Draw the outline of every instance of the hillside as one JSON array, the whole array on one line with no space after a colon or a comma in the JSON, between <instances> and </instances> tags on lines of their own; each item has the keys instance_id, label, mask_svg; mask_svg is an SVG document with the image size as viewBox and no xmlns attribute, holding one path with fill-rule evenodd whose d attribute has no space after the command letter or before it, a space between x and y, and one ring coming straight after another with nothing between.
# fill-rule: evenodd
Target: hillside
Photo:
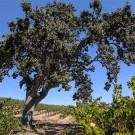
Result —
<instances>
[{"instance_id":1,"label":"hillside","mask_svg":"<svg viewBox=\"0 0 135 135\"><path fill-rule=\"evenodd\" d=\"M68 110L68 106L60 105L52 105L40 103L39 106L38 104L35 110L35 111L46 110L48 112L55 112L62 113L62 114L67 112ZM0 97L0 103L6 100L8 100L7 105L9 106L13 106L11 105L16 106L22 109L23 111L24 105L24 100L21 100L9 98Z\"/></svg>"},{"instance_id":2,"label":"hillside","mask_svg":"<svg viewBox=\"0 0 135 135\"><path fill-rule=\"evenodd\" d=\"M55 105L39 104L36 109L33 115L33 127L34 128L30 129L27 127L23 126L21 130L15 129L12 134L15 135L32 135L41 134L50 135L63 134L63 132L67 132L67 133L71 131L82 130L82 127L78 124L76 122L75 118L70 115L68 115L68 111L69 107L67 106L59 105ZM17 114L13 114L15 118L16 118L19 120L22 114L21 115L24 105L24 101L22 100L7 98L0 97L0 104L3 103L4 103L4 106L8 106L12 111L12 108L13 106L19 108L19 110Z\"/></svg>"}]
</instances>

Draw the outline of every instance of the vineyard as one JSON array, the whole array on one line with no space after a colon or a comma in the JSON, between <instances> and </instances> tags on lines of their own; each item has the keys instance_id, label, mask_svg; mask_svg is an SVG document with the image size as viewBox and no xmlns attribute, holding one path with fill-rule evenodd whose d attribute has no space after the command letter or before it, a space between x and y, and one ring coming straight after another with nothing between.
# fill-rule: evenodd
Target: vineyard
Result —
<instances>
[{"instance_id":1,"label":"vineyard","mask_svg":"<svg viewBox=\"0 0 135 135\"><path fill-rule=\"evenodd\" d=\"M123 96L122 94L122 90L120 85L115 85L114 88L114 92L112 95L112 103L108 104L104 103L106 102L101 102L101 98L93 99L92 97L91 100L87 102L78 102L76 106L72 108L72 115L76 117L76 121L85 128L84 129L85 134L90 135L105 135L112 135L113 133L116 135L135 135L135 98L131 98L128 96ZM91 123L94 123L94 126L91 125Z\"/></svg>"},{"instance_id":2,"label":"vineyard","mask_svg":"<svg viewBox=\"0 0 135 135\"><path fill-rule=\"evenodd\" d=\"M101 98L93 99L93 97L88 101L78 102L76 103L76 107L72 106L49 105L43 104L39 104L36 109L34 113L34 121L33 127L37 130L33 130L35 131L41 129L46 131L50 128L49 133L55 130L65 131L65 135L81 135L108 135L113 133L121 135L134 135L135 133L135 99L128 96L123 96L122 94L122 90L120 85L115 85L114 88L114 92L112 96L112 103L108 104L104 102L101 102ZM20 119L14 117L15 115L23 113L22 112L22 110L24 105L24 101L7 98L0 98L0 135L5 135L9 134L14 133L14 131L20 132L24 132L24 130L22 126L21 127ZM60 123L63 119L68 117L69 121L68 125L67 123L60 126ZM74 122L67 116L71 116L72 114L72 120L74 117L75 121ZM47 119L49 120L50 119L52 121L46 121ZM38 116L42 117L40 119L36 119L40 117ZM48 122L52 122L49 125ZM52 125L53 127L55 129L52 129ZM55 120L54 122L54 118L55 116ZM131 88L134 89L134 87ZM57 121L56 119L57 116Z\"/></svg>"},{"instance_id":3,"label":"vineyard","mask_svg":"<svg viewBox=\"0 0 135 135\"><path fill-rule=\"evenodd\" d=\"M67 114L69 108L68 106L60 105L50 105L41 103L38 105L37 106L35 110L36 111L35 114L39 114L47 112L47 113L52 112L65 114L66 116L66 112ZM4 106L12 107L10 106L17 107L19 109L18 113L22 112L24 108L24 101L22 100L13 99L9 98L4 98L0 97L0 103L4 103Z\"/></svg>"},{"instance_id":4,"label":"vineyard","mask_svg":"<svg viewBox=\"0 0 135 135\"><path fill-rule=\"evenodd\" d=\"M70 130L71 130L75 131L76 129L81 130L82 130L82 126L74 122L74 117L73 119L70 115L68 118L69 112L69 106L52 105L40 104L37 107L33 115L34 115L34 119L33 126L34 130L30 131L29 132L29 128L22 127L20 120L24 104L24 101L20 100L13 99L9 98L0 98L0 111L1 109L0 118L0 135L3 135L21 133L23 134L28 133L26 132L33 134L31 135L38 133L42 134L42 130L44 129L47 135L49 135L55 132L57 132L61 134L63 131L66 132L67 135ZM65 122L63 121L65 118ZM46 127L47 125L47 129ZM56 122L57 121L59 122Z\"/></svg>"}]
</instances>

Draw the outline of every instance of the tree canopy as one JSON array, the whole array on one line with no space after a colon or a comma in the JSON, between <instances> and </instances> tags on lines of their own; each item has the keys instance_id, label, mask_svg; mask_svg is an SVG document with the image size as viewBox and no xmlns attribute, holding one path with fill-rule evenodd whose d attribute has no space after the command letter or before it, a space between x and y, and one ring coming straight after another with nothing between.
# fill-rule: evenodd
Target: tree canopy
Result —
<instances>
[{"instance_id":1,"label":"tree canopy","mask_svg":"<svg viewBox=\"0 0 135 135\"><path fill-rule=\"evenodd\" d=\"M5 76L11 76L15 79L21 76L20 86L21 88L24 84L28 93L33 97L40 96L44 97L51 88L57 87L61 87L67 91L71 89L69 82L74 81L77 90L73 97L75 99L88 99L91 93L92 87L91 72L95 72L94 62L99 62L107 71L107 80L105 84L105 89L109 90L111 84L117 82L117 76L120 70L119 62L123 62L128 65L135 63L135 14L132 12L131 7L128 3L122 8L110 13L102 13L102 5L99 0L95 0L89 4L90 9L82 11L78 17L75 13L76 10L72 4L68 4L57 2L50 3L43 7L36 6L35 8L32 8L31 3L25 1L20 4L25 14L24 18L16 18L16 20L8 23L10 31L8 34L3 35L3 39L0 43L0 80L2 81ZM88 52L93 46L97 47L95 58ZM12 69L12 73L8 72Z\"/></svg>"}]
</instances>

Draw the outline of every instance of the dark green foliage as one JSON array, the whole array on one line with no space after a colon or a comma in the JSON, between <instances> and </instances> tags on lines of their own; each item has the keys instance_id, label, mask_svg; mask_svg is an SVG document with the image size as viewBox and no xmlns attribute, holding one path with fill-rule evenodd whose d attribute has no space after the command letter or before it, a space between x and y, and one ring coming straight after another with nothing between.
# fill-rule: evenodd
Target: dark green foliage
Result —
<instances>
[{"instance_id":1,"label":"dark green foliage","mask_svg":"<svg viewBox=\"0 0 135 135\"><path fill-rule=\"evenodd\" d=\"M33 8L30 3L24 1L20 4L25 14L23 18L18 17L16 20L8 23L10 33L3 35L2 41L0 41L0 81L2 81L5 76L11 76L15 79L21 76L20 89L24 85L26 89L26 98L25 107L23 113L22 124L32 123L32 119L28 121L28 115L31 119L32 112L37 105L48 93L51 88L61 88L67 91L71 89L70 82L74 80L76 91L72 98L75 100L84 100L85 102L91 98L92 86L92 79L90 75L95 71L94 63L99 62L102 66L106 68L107 81L105 83L105 90L109 90L112 84L117 83L117 76L120 70L119 62L122 62L129 66L135 63L135 14L132 12L131 7L128 3L122 8L110 13L102 13L102 5L100 0L94 0L89 4L90 9L86 11L82 11L78 17L75 13L75 9L73 5L59 2L48 3L45 7L37 7ZM114 94L114 102L117 102L117 107L112 105L109 109L107 105L107 110L102 112L112 127L112 123L117 123L108 118L113 117L117 119L118 116L122 117L126 116L124 114L115 116L114 113L119 107L119 103L116 97L117 93L122 104L126 104L127 97L122 98L117 91ZM98 124L104 123L102 128L107 128L105 123L100 121L100 117L96 117ZM91 55L90 50L93 46L96 48L95 52L95 56ZM101 105L93 109L94 113L100 116L100 111L96 112ZM130 114L129 119L133 118L135 114ZM126 122L124 122L123 126L125 126ZM127 113L124 107L122 111L124 110ZM123 131L123 127L119 127L121 128Z\"/></svg>"}]
</instances>

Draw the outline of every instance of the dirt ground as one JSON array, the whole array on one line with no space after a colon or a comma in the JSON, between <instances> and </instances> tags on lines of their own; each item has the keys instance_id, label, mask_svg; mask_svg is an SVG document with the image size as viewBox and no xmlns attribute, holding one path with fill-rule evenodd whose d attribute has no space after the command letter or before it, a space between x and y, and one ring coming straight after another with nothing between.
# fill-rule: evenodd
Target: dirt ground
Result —
<instances>
[{"instance_id":1,"label":"dirt ground","mask_svg":"<svg viewBox=\"0 0 135 135\"><path fill-rule=\"evenodd\" d=\"M24 127L22 132L17 132L12 135L16 135L14 134L19 135L61 135L62 133L63 132L71 130L76 130L76 129L80 130L83 128L78 124L76 123L75 118L74 118L71 116L64 116L61 114L57 114L50 116L49 116L45 113L41 114L40 114L33 117L33 130L29 128Z\"/></svg>"}]
</instances>

